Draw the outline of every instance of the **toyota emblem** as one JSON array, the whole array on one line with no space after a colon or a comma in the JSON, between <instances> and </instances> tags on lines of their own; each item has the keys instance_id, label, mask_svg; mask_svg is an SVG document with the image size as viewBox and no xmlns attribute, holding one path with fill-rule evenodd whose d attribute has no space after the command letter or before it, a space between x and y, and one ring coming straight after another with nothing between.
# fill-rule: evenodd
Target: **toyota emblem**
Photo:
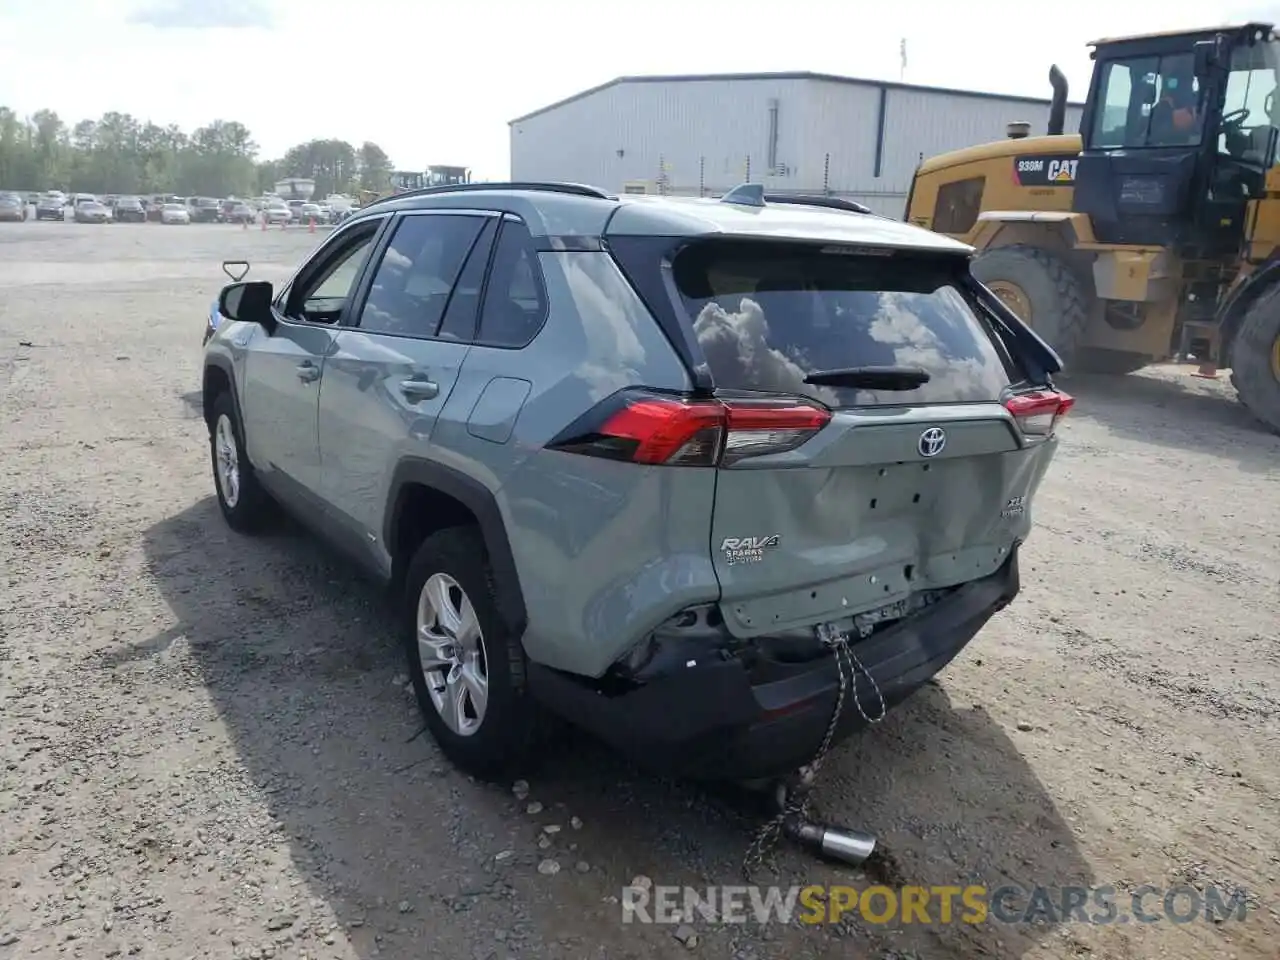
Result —
<instances>
[{"instance_id":1,"label":"toyota emblem","mask_svg":"<svg viewBox=\"0 0 1280 960\"><path fill-rule=\"evenodd\" d=\"M931 458L942 452L946 445L946 434L940 427L931 427L921 434L918 441L918 451L922 457Z\"/></svg>"}]
</instances>

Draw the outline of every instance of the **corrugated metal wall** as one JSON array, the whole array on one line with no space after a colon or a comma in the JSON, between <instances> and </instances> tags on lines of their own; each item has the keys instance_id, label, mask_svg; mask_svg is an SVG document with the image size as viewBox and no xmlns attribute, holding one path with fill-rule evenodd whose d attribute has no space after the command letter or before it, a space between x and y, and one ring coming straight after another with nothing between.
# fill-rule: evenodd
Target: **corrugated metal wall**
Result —
<instances>
[{"instance_id":1,"label":"corrugated metal wall","mask_svg":"<svg viewBox=\"0 0 1280 960\"><path fill-rule=\"evenodd\" d=\"M616 85L511 125L511 176L517 180L570 180L619 191L628 180L657 181L664 171L677 192L696 194L701 181L709 193L736 185L746 179L748 157L752 180L764 177L770 128L769 101L778 101L779 144L800 144L808 82L803 80L696 81L668 83L645 82Z\"/></svg>"},{"instance_id":2,"label":"corrugated metal wall","mask_svg":"<svg viewBox=\"0 0 1280 960\"><path fill-rule=\"evenodd\" d=\"M809 79L692 79L619 83L511 125L511 175L516 180L572 180L619 191L627 181L664 182L668 192L680 194L719 193L749 177L777 191L828 193L853 198L888 216L901 217L911 179L919 158L1003 137L1009 120L1030 120L1034 133L1044 133L1048 105L1013 100ZM1077 130L1082 109L1072 106L1067 110L1067 131ZM882 106L884 117L879 171L875 164ZM776 150L771 150L773 115L776 105ZM768 169L772 153L777 167Z\"/></svg>"}]
</instances>

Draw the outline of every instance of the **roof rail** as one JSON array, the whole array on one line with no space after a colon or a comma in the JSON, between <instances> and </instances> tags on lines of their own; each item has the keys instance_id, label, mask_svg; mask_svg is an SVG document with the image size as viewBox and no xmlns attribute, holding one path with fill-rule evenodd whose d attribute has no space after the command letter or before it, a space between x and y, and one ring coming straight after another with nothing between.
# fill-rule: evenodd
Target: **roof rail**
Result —
<instances>
[{"instance_id":1,"label":"roof rail","mask_svg":"<svg viewBox=\"0 0 1280 960\"><path fill-rule=\"evenodd\" d=\"M467 192L479 192L497 190L510 191L514 190L556 193L597 199L612 200L617 198L598 188L582 184L562 182L470 182L467 183L440 185L394 193L377 199L363 208L390 201L415 197Z\"/></svg>"},{"instance_id":2,"label":"roof rail","mask_svg":"<svg viewBox=\"0 0 1280 960\"><path fill-rule=\"evenodd\" d=\"M769 203L801 205L826 208L861 214L874 214L871 209L857 202L835 197L826 196L782 195L766 194L763 199Z\"/></svg>"}]
</instances>

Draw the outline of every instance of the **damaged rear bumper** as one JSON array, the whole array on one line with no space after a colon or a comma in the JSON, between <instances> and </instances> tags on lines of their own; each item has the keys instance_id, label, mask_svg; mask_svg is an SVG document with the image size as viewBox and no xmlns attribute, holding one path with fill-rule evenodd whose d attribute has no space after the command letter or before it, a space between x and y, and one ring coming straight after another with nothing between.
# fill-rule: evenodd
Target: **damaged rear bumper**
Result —
<instances>
[{"instance_id":1,"label":"damaged rear bumper","mask_svg":"<svg viewBox=\"0 0 1280 960\"><path fill-rule=\"evenodd\" d=\"M646 767L684 777L713 780L755 779L786 775L810 760L821 742L835 705L840 676L833 656L828 654L800 663L773 661L749 669L739 658L707 659L616 695L607 695L588 680L530 663L528 679L532 693L551 710L631 756ZM1020 586L1016 549L993 575L967 583L925 610L854 643L852 649L876 682L888 708L900 703L944 668L966 646L994 614L1015 598ZM848 698L836 735L837 742L868 724ZM865 677L859 677L855 688L864 712L875 718L881 706Z\"/></svg>"}]
</instances>

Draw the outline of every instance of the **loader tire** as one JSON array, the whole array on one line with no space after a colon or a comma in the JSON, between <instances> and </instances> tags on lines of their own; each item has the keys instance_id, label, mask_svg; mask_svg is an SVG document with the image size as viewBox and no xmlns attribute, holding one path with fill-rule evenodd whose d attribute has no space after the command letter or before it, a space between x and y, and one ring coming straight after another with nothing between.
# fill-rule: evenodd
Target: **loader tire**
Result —
<instances>
[{"instance_id":1,"label":"loader tire","mask_svg":"<svg viewBox=\"0 0 1280 960\"><path fill-rule=\"evenodd\" d=\"M1089 319L1088 296L1084 286L1074 272L1056 255L1035 247L1023 245L1011 245L988 250L974 259L972 274L986 285L1028 325L1056 351L1066 366L1074 359Z\"/></svg>"},{"instance_id":2,"label":"loader tire","mask_svg":"<svg viewBox=\"0 0 1280 960\"><path fill-rule=\"evenodd\" d=\"M1248 308L1230 350L1231 380L1240 401L1253 416L1272 432L1280 434L1280 283L1258 296Z\"/></svg>"}]
</instances>

